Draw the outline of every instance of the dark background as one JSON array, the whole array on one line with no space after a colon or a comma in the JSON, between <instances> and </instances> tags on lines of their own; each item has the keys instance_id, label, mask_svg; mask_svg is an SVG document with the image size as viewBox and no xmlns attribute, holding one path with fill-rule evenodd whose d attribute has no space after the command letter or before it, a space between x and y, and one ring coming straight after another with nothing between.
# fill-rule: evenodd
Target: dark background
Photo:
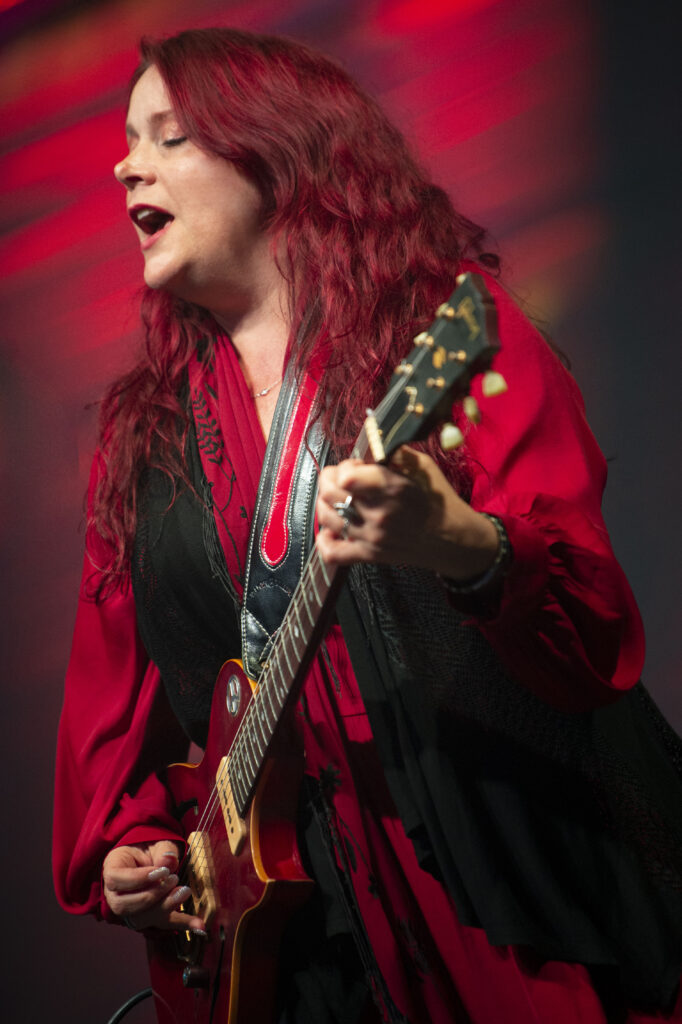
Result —
<instances>
[{"instance_id":1,"label":"dark background","mask_svg":"<svg viewBox=\"0 0 682 1024\"><path fill-rule=\"evenodd\" d=\"M0 455L3 533L2 584L5 869L5 1020L104 1023L128 996L147 984L142 941L125 931L70 917L57 908L51 885L49 855L54 745L82 555L82 502L94 437L92 404L108 380L126 365L137 337L136 298L142 263L110 168L123 153L124 86L136 62L135 44L141 33L166 34L184 27L219 23L283 33L308 41L338 58L381 101L463 212L489 227L505 256L505 279L530 309L548 323L583 389L591 423L611 465L605 508L612 539L643 611L649 644L645 681L676 727L682 728L680 678L680 571L679 388L682 369L678 343L680 139L678 109L680 90L677 4L628 5L557 0L256 0L244 3L177 0L77 3L0 0L0 148ZM145 1003L126 1018L133 1024L152 1019Z\"/></svg>"}]
</instances>

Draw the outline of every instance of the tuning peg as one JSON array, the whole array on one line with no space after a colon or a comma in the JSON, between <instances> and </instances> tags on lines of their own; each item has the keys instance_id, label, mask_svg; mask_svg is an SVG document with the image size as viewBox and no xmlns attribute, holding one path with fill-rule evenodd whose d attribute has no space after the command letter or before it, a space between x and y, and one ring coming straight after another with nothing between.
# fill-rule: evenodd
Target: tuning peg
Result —
<instances>
[{"instance_id":1,"label":"tuning peg","mask_svg":"<svg viewBox=\"0 0 682 1024\"><path fill-rule=\"evenodd\" d=\"M465 415L470 422L477 425L480 421L481 417L480 409L476 400L472 395L467 395L463 400L463 410Z\"/></svg>"},{"instance_id":2,"label":"tuning peg","mask_svg":"<svg viewBox=\"0 0 682 1024\"><path fill-rule=\"evenodd\" d=\"M461 446L465 440L461 430L452 423L446 423L442 428L440 434L440 443L443 450L447 452L454 450Z\"/></svg>"},{"instance_id":3,"label":"tuning peg","mask_svg":"<svg viewBox=\"0 0 682 1024\"><path fill-rule=\"evenodd\" d=\"M507 383L500 373L493 371L489 371L484 374L482 381L482 392L485 397L492 397L505 393L508 389Z\"/></svg>"}]
</instances>

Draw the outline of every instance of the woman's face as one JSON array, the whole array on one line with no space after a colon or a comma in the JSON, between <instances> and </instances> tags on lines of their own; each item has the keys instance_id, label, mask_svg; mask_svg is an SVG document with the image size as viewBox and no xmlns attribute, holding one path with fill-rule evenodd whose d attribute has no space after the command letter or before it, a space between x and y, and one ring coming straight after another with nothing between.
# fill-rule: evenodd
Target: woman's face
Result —
<instances>
[{"instance_id":1,"label":"woman's face","mask_svg":"<svg viewBox=\"0 0 682 1024\"><path fill-rule=\"evenodd\" d=\"M127 208L138 236L144 259L144 280L152 289L162 288L218 313L235 313L253 301L253 291L263 280L264 261L271 271L273 262L268 241L261 228L261 199L257 188L231 163L198 147L182 135L159 71L153 66L144 72L132 91L126 128L129 153L115 168L115 176L127 189Z\"/></svg>"}]
</instances>

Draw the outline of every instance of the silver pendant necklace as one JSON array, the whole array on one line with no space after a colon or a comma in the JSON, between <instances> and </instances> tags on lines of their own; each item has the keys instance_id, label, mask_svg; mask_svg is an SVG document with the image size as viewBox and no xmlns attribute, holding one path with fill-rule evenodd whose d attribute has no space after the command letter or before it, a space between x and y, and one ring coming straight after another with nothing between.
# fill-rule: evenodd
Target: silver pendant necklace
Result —
<instances>
[{"instance_id":1,"label":"silver pendant necklace","mask_svg":"<svg viewBox=\"0 0 682 1024\"><path fill-rule=\"evenodd\" d=\"M256 399L262 397L266 395L282 382L282 377L272 384L265 388L257 392L251 392L251 398Z\"/></svg>"}]
</instances>

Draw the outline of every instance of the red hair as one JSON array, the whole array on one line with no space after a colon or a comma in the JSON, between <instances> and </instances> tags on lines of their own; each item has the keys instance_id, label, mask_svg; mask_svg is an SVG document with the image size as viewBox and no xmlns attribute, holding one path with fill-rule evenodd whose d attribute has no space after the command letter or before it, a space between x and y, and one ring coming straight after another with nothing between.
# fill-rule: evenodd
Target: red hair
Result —
<instances>
[{"instance_id":1,"label":"red hair","mask_svg":"<svg viewBox=\"0 0 682 1024\"><path fill-rule=\"evenodd\" d=\"M405 141L379 108L336 63L300 44L281 38L220 28L187 31L165 40L142 40L142 62L132 80L131 90L147 68L155 65L164 81L183 132L199 146L234 163L260 189L265 227L272 235L274 251L287 253L287 264L280 268L288 281L292 339L298 365L305 366L322 335L325 339L325 365L321 384L323 424L338 453L348 452L360 428L366 407L374 405L398 360L411 348L411 337L431 320L438 304L449 295L461 259L467 256L497 267L496 257L482 252L486 232L456 212L444 190L429 182L408 151ZM147 352L136 368L107 392L100 421L106 468L96 492L92 522L116 549L109 571L118 577L127 569L136 522L135 488L141 471L152 463L186 482L182 453L189 419L180 397L191 352L202 342L210 353L211 314L160 291L145 290L142 307Z\"/></svg>"}]
</instances>

